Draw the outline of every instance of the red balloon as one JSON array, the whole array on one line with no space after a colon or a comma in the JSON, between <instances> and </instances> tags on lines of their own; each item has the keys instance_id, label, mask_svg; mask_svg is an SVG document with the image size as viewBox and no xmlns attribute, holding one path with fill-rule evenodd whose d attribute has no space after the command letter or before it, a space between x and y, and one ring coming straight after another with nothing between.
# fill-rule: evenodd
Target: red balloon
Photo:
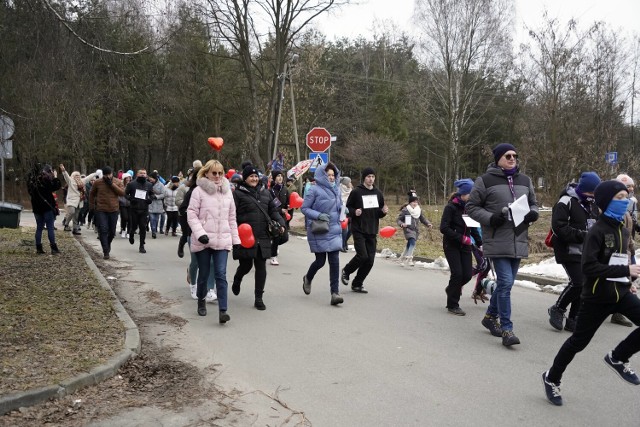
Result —
<instances>
[{"instance_id":1,"label":"red balloon","mask_svg":"<svg viewBox=\"0 0 640 427\"><path fill-rule=\"evenodd\" d=\"M243 243L242 238L241 241L241 246L245 247L246 248L253 248L256 242L255 241L253 234L252 234L246 238Z\"/></svg>"},{"instance_id":2,"label":"red balloon","mask_svg":"<svg viewBox=\"0 0 640 427\"><path fill-rule=\"evenodd\" d=\"M387 226L383 228L382 228L379 233L380 233L381 237L388 238L392 237L395 234L396 230L397 229L391 226Z\"/></svg>"},{"instance_id":3,"label":"red balloon","mask_svg":"<svg viewBox=\"0 0 640 427\"><path fill-rule=\"evenodd\" d=\"M217 151L220 151L224 143L223 138L217 137L209 137L208 139L208 143L211 147L212 148Z\"/></svg>"},{"instance_id":4,"label":"red balloon","mask_svg":"<svg viewBox=\"0 0 640 427\"><path fill-rule=\"evenodd\" d=\"M303 198L296 192L292 192L290 196L289 202L289 206L294 209L299 208L302 206L303 202Z\"/></svg>"},{"instance_id":5,"label":"red balloon","mask_svg":"<svg viewBox=\"0 0 640 427\"><path fill-rule=\"evenodd\" d=\"M255 244L255 238L253 234L252 228L248 223L243 223L238 226L238 232L241 242L241 246L248 248L252 248Z\"/></svg>"},{"instance_id":6,"label":"red balloon","mask_svg":"<svg viewBox=\"0 0 640 427\"><path fill-rule=\"evenodd\" d=\"M226 177L229 181L232 177L236 172L236 170L234 169L229 169L226 175Z\"/></svg>"},{"instance_id":7,"label":"red balloon","mask_svg":"<svg viewBox=\"0 0 640 427\"><path fill-rule=\"evenodd\" d=\"M285 215L285 219L288 221L292 220L291 219L291 216L288 211L287 213L286 211Z\"/></svg>"},{"instance_id":8,"label":"red balloon","mask_svg":"<svg viewBox=\"0 0 640 427\"><path fill-rule=\"evenodd\" d=\"M346 229L348 225L348 219L346 218L342 221L341 222L341 227L342 229Z\"/></svg>"}]
</instances>

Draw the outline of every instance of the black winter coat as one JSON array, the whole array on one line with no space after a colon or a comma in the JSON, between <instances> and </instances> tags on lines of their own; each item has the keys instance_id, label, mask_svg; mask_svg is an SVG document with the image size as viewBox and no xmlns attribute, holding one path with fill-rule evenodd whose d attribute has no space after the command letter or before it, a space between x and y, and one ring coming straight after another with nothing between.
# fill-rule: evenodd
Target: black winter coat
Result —
<instances>
[{"instance_id":1,"label":"black winter coat","mask_svg":"<svg viewBox=\"0 0 640 427\"><path fill-rule=\"evenodd\" d=\"M624 257L628 257L627 250L630 235L629 230L625 228L624 224L602 214L596 223L587 234L583 249L582 260L582 269L585 279L581 296L582 300L598 303L617 303L623 295L630 291L631 281L623 283L606 279L610 278L628 278L630 274L628 265L609 265L612 254L616 253L623 254Z\"/></svg>"},{"instance_id":2,"label":"black winter coat","mask_svg":"<svg viewBox=\"0 0 640 427\"><path fill-rule=\"evenodd\" d=\"M285 218L285 214L282 214L282 209L289 210L289 192L286 186L282 185L278 192L275 191L275 185L269 190L275 202L276 198L279 202L279 206L277 206L278 211L283 218Z\"/></svg>"},{"instance_id":3,"label":"black winter coat","mask_svg":"<svg viewBox=\"0 0 640 427\"><path fill-rule=\"evenodd\" d=\"M589 227L589 223L594 224L597 218L599 211L594 203L586 202L582 202L575 190L577 184L571 183L563 192L559 200L554 206L552 212L551 228L553 232L552 240L555 257L557 263L577 263L581 262L583 245Z\"/></svg>"},{"instance_id":4,"label":"black winter coat","mask_svg":"<svg viewBox=\"0 0 640 427\"><path fill-rule=\"evenodd\" d=\"M482 239L477 228L469 228L465 223L463 219L464 207L460 200L456 197L453 197L444 208L441 220L440 230L443 235L443 249L457 249L467 252L471 252L471 245L466 245L462 244L462 240L463 236L472 236L475 241L476 246L482 246Z\"/></svg>"},{"instance_id":5,"label":"black winter coat","mask_svg":"<svg viewBox=\"0 0 640 427\"><path fill-rule=\"evenodd\" d=\"M43 214L48 211L55 211L56 202L54 198L53 193L61 188L61 181L57 178L47 179L41 176L36 179L35 185L28 186L28 190L31 198L32 210L34 214Z\"/></svg>"},{"instance_id":6,"label":"black winter coat","mask_svg":"<svg viewBox=\"0 0 640 427\"><path fill-rule=\"evenodd\" d=\"M179 222L182 232L184 236L190 236L192 232L187 220L187 211L193 191L197 186L194 181L193 186L188 189L178 210L179 214Z\"/></svg>"},{"instance_id":7,"label":"black winter coat","mask_svg":"<svg viewBox=\"0 0 640 427\"><path fill-rule=\"evenodd\" d=\"M233 193L236 209L236 218L238 226L245 223L249 224L252 228L256 243L253 248L245 248L239 245L234 245L233 253L234 259L241 258L255 258L260 257L265 259L271 257L271 246L272 242L268 230L269 223L266 216L258 206L256 202L258 202L264 211L268 214L270 218L278 222L282 227L286 226L285 222L274 202L270 192L262 186L252 187L243 182L238 185Z\"/></svg>"},{"instance_id":8,"label":"black winter coat","mask_svg":"<svg viewBox=\"0 0 640 427\"><path fill-rule=\"evenodd\" d=\"M130 208L135 211L148 211L150 205L152 201L151 195L153 194L152 190L154 185L147 181L143 183L139 183L136 178L127 185L125 192L125 197L131 202ZM142 190L146 192L146 198L144 199L135 198L136 190Z\"/></svg>"}]
</instances>

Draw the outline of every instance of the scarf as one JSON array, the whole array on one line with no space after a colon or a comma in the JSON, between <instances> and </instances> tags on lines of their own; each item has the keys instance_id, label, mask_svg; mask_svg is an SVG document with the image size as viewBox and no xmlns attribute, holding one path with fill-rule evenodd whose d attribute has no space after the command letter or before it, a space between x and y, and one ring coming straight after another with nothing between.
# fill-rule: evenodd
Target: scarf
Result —
<instances>
[{"instance_id":1,"label":"scarf","mask_svg":"<svg viewBox=\"0 0 640 427\"><path fill-rule=\"evenodd\" d=\"M80 194L80 199L84 201L85 195L85 185L81 178L81 177L76 175L74 178L75 183Z\"/></svg>"},{"instance_id":2,"label":"scarf","mask_svg":"<svg viewBox=\"0 0 640 427\"><path fill-rule=\"evenodd\" d=\"M417 205L414 209L409 203L406 207L412 218L417 219L420 217L421 213L421 209L420 205Z\"/></svg>"}]
</instances>

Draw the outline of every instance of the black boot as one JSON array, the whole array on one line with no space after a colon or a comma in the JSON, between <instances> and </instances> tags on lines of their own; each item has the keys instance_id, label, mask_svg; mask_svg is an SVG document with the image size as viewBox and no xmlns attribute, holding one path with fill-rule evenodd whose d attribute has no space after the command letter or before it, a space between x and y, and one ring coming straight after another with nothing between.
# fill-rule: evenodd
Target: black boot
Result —
<instances>
[{"instance_id":1,"label":"black boot","mask_svg":"<svg viewBox=\"0 0 640 427\"><path fill-rule=\"evenodd\" d=\"M204 299L198 299L198 314L201 316L206 316L207 312L206 307L206 300Z\"/></svg>"},{"instance_id":2,"label":"black boot","mask_svg":"<svg viewBox=\"0 0 640 427\"><path fill-rule=\"evenodd\" d=\"M142 243L139 247L139 252L142 253L146 253L146 252L145 248L143 244Z\"/></svg>"},{"instance_id":3,"label":"black boot","mask_svg":"<svg viewBox=\"0 0 640 427\"><path fill-rule=\"evenodd\" d=\"M60 252L57 246L57 244L53 243L54 244L50 244L51 250L53 255L57 254L60 254Z\"/></svg>"},{"instance_id":4,"label":"black boot","mask_svg":"<svg viewBox=\"0 0 640 427\"><path fill-rule=\"evenodd\" d=\"M186 243L186 237L184 240L181 236L179 243L177 253L180 259L184 257L184 246Z\"/></svg>"},{"instance_id":5,"label":"black boot","mask_svg":"<svg viewBox=\"0 0 640 427\"><path fill-rule=\"evenodd\" d=\"M45 254L44 250L43 249L43 245L41 244L37 244L36 246L37 254Z\"/></svg>"},{"instance_id":6,"label":"black boot","mask_svg":"<svg viewBox=\"0 0 640 427\"><path fill-rule=\"evenodd\" d=\"M262 297L256 297L255 300L254 305L256 309L261 310L265 310L266 308L266 307L263 301Z\"/></svg>"},{"instance_id":7,"label":"black boot","mask_svg":"<svg viewBox=\"0 0 640 427\"><path fill-rule=\"evenodd\" d=\"M220 311L219 314L219 323L223 324L229 321L230 320L230 316L228 315L226 311Z\"/></svg>"}]
</instances>

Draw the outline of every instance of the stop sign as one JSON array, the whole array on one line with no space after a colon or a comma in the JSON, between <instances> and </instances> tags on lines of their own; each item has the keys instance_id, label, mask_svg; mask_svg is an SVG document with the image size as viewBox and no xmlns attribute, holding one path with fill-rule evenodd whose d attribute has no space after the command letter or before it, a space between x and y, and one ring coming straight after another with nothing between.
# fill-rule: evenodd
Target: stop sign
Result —
<instances>
[{"instance_id":1,"label":"stop sign","mask_svg":"<svg viewBox=\"0 0 640 427\"><path fill-rule=\"evenodd\" d=\"M323 152L330 148L331 144L331 136L329 132L324 128L319 127L315 127L308 132L306 136L306 145L314 152Z\"/></svg>"}]
</instances>

